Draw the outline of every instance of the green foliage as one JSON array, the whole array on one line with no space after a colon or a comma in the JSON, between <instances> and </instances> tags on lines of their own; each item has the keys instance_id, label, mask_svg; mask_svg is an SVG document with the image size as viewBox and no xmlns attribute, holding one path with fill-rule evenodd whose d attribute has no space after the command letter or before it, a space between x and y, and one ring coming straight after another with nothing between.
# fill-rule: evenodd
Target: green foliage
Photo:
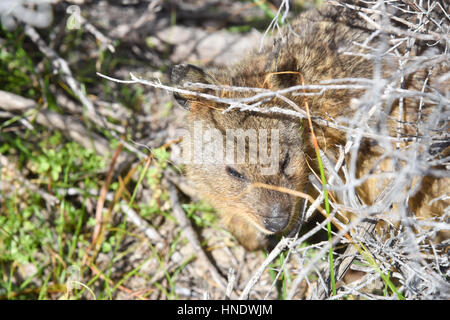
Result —
<instances>
[{"instance_id":1,"label":"green foliage","mask_svg":"<svg viewBox=\"0 0 450 320\"><path fill-rule=\"evenodd\" d=\"M32 161L34 163L35 171L39 174L50 177L53 182L57 182L60 180L60 176L63 172L64 168L69 168L74 167L78 169L68 176L68 180L66 183L71 184L76 183L79 179L83 178L84 173L95 172L105 166L104 161L90 150L82 147L74 142L69 142L61 145L62 136L58 131L46 141L40 143L41 150L35 152Z\"/></svg>"},{"instance_id":2,"label":"green foliage","mask_svg":"<svg viewBox=\"0 0 450 320\"><path fill-rule=\"evenodd\" d=\"M24 185L15 187L13 194L4 194L0 201L0 267L5 268L7 264L14 263L11 272L21 272L21 268L35 269L37 274L25 274L29 277L41 277L45 268L52 265L61 282L65 282L65 274L62 267L62 263L67 264L77 263L83 256L83 250L76 250L87 244L83 233L83 224L86 228L85 202L87 194L83 196L83 203L79 204L67 200L64 192L55 192L59 202L52 210L48 211L40 194L34 193ZM82 193L81 184L99 187L98 170L104 167L104 162L92 152L73 142L66 142L60 133L56 133L36 145L25 143L17 143L16 139L12 139L1 147L10 154L20 153L26 156L23 165L35 176L34 183L38 185L49 186L54 190L72 188L77 189ZM0 281L0 296L6 295L11 297L15 290L23 290L31 285L31 281L24 282L20 287L16 287L2 277ZM48 293L44 284L51 279L45 279L42 288L37 298L45 298ZM59 260L51 261L55 254L59 255Z\"/></svg>"}]
</instances>

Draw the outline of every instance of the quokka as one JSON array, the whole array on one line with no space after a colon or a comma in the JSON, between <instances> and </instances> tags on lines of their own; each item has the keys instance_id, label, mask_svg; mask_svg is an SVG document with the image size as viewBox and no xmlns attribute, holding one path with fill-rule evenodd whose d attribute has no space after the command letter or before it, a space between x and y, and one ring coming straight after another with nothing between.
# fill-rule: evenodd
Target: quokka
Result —
<instances>
[{"instance_id":1,"label":"quokka","mask_svg":"<svg viewBox=\"0 0 450 320\"><path fill-rule=\"evenodd\" d=\"M241 90L229 90L229 86L258 88L276 91L304 84L319 84L332 79L342 79L341 84L353 84L348 78L371 79L377 71L381 78L388 79L399 72L399 60L392 55L386 55L376 71L373 55L383 34L366 41L371 33L354 11L325 5L321 10L308 11L297 18L282 34L279 40L268 45L260 52L255 50L238 63L229 67L207 72L196 66L184 64L175 66L172 71L172 83L182 89L186 89L185 83L205 84L189 89L201 94L175 93L177 102L187 110L187 129L193 136L196 123L200 123L203 129L221 133L224 140L219 143L226 146L226 133L231 129L235 133L266 132L265 151L277 160L276 171L269 174L261 170L264 166L251 155L252 142L258 151L263 139L242 138L247 142L241 151L233 151L232 155L239 156L241 152L247 152L242 162L225 161L193 162L186 165L187 175L203 197L217 209L225 226L247 250L253 250L267 246L270 236L290 233L298 223L300 198L282 191L278 187L304 192L312 171L319 173L316 154L308 121L284 113L263 111L275 108L305 112L307 103L313 121L313 125L319 147L330 160L337 161L339 148L346 143L346 131L327 124L343 118L352 119L357 113L373 118L366 124L387 128L390 137L414 137L426 134L419 125L431 117L437 106L414 97L384 101L375 108L377 115L369 115L374 106L367 103L369 90L364 88L318 91L309 89L310 95L296 94L292 91L268 96L257 105L260 111L231 109L224 112L230 105L200 94L214 95L222 99L247 99L258 93ZM392 180L392 176L383 177L376 174L397 170L411 159L393 160L374 138L364 137L360 145L357 162L356 179L371 174L356 187L359 198L369 206ZM413 192L409 195L408 208L414 215L428 218L442 215L449 204L448 197L438 197L450 193L449 178L418 170L416 177L411 177ZM426 92L447 90L446 85L438 81L439 76L448 71L448 61L433 66L432 76L428 72L428 67L404 74L404 89ZM430 154L430 141L417 151L417 158ZM393 148L407 148L410 143L406 139L392 142ZM448 133L448 126L438 121L435 127ZM410 55L419 55L422 47L418 43ZM408 49L404 46L397 46L401 53ZM276 149L271 143L277 139ZM195 138L187 143L195 144ZM408 190L403 190L405 199ZM384 210L396 211L393 207ZM338 202L343 200L336 196Z\"/></svg>"}]
</instances>

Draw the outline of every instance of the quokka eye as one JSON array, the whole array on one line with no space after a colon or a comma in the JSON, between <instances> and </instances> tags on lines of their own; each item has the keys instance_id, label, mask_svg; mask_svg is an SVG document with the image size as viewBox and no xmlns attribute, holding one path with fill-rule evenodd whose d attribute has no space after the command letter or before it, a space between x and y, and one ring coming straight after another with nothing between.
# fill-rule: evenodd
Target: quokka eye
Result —
<instances>
[{"instance_id":1,"label":"quokka eye","mask_svg":"<svg viewBox=\"0 0 450 320\"><path fill-rule=\"evenodd\" d=\"M228 166L226 166L226 170L227 174L228 174L234 178L237 179L241 180L245 180L245 176L239 172L232 168Z\"/></svg>"},{"instance_id":2,"label":"quokka eye","mask_svg":"<svg viewBox=\"0 0 450 320\"><path fill-rule=\"evenodd\" d=\"M285 171L288 165L289 165L290 159L289 152L287 152L285 157L282 163L281 168L280 168L282 173L285 175L286 175L286 171Z\"/></svg>"}]
</instances>

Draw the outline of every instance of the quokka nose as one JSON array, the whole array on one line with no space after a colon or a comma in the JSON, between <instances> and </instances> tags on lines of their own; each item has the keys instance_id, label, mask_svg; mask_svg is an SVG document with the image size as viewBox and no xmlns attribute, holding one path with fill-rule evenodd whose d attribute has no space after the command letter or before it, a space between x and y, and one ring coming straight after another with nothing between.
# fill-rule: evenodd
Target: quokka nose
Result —
<instances>
[{"instance_id":1,"label":"quokka nose","mask_svg":"<svg viewBox=\"0 0 450 320\"><path fill-rule=\"evenodd\" d=\"M263 222L266 229L272 232L279 232L285 229L287 226L289 222L289 211L287 210L280 209L280 206L277 204L272 207L272 209L269 215L264 217Z\"/></svg>"}]
</instances>

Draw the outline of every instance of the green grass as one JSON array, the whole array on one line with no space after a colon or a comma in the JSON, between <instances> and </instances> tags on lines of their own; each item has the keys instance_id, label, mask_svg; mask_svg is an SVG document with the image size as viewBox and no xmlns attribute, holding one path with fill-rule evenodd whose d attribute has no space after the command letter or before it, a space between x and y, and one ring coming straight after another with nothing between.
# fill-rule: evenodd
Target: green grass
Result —
<instances>
[{"instance_id":1,"label":"green grass","mask_svg":"<svg viewBox=\"0 0 450 320\"><path fill-rule=\"evenodd\" d=\"M292 282L292 278L290 274L285 267L286 261L287 252L281 252L277 259L269 265L268 270L270 276L273 283L275 280L275 287L277 291L277 300L286 300L287 295L287 291L290 286ZM263 253L266 259L268 254L264 249Z\"/></svg>"},{"instance_id":2,"label":"green grass","mask_svg":"<svg viewBox=\"0 0 450 320\"><path fill-rule=\"evenodd\" d=\"M62 284L66 281L65 266L78 264L84 253L82 247L87 245L87 240L83 233L83 226L89 222L85 210L86 194L82 196L81 203L75 203L67 200L64 195L56 194L59 204L47 211L44 202L40 195L31 192L24 186L11 194L3 195L0 212L0 267L3 275L8 269L11 275L9 279L0 278L0 297L6 298L24 298L33 296L38 293L37 298L45 298L49 293L49 282ZM89 187L98 184L96 172L104 163L88 150L84 149L72 142L60 143L60 136L56 134L44 141L33 151L30 146L26 146L30 158L24 161L23 165L33 173L40 185L57 190L75 187L81 183ZM11 283L12 278L22 273L20 269L25 267L35 269L36 273L28 275L29 279L18 286ZM31 281L36 282L38 278L41 283L40 291L30 291ZM49 148L54 144L58 145L58 151ZM12 154L15 149L13 145L8 149Z\"/></svg>"},{"instance_id":3,"label":"green grass","mask_svg":"<svg viewBox=\"0 0 450 320\"><path fill-rule=\"evenodd\" d=\"M336 284L334 272L334 263L333 252L332 239L331 226L331 222L327 222L327 228L328 240L330 244L329 253L328 255L330 271L330 278L332 290L332 294L336 296ZM330 214L330 208L328 196L328 191L326 186L326 182L325 173L322 162L319 150L320 149L316 148L316 152L322 183L324 199L325 208L328 218Z\"/></svg>"},{"instance_id":4,"label":"green grass","mask_svg":"<svg viewBox=\"0 0 450 320\"><path fill-rule=\"evenodd\" d=\"M119 291L124 290L131 278L148 278L147 274L141 272L142 265L156 258L157 251L152 251L138 264L121 274L116 272L117 264L127 260L142 242L152 246L144 236L133 233L134 226L128 223L126 217L117 207L111 207L111 216L104 226L105 232L95 257L86 261L86 256L91 245L93 229L96 223L93 213L98 197L96 193L104 184L108 159L102 159L90 150L68 139L62 132L49 130L31 120L34 130L27 129L20 125L21 114L0 122L0 153L15 167L15 171L0 171L1 183L14 185L10 192L0 193L0 299L113 299ZM49 62L27 41L22 28L10 33L0 27L0 85L1 89L32 99L42 107L46 106L59 113L64 110L56 104L55 88L74 97L71 91L58 75L53 75ZM155 161L147 169L142 163L137 169L140 178L135 181L131 178L121 197L145 218L154 219L159 216L175 222L169 208L162 209L161 204L167 202L168 195L161 185L161 173L167 167L170 154L165 149L154 149ZM123 86L115 97L133 110L144 100L143 88ZM95 60L81 63L82 69L73 69L75 76L85 89L100 81L95 75ZM189 258L155 285L165 289L171 298L177 298L174 294L174 285L180 272L193 258ZM81 40L81 32L69 32L64 39L66 51L61 54L76 52ZM120 63L128 61L104 53L100 55L101 70L111 70ZM42 191L57 198L58 202L50 207L41 195L30 190L27 183L32 183ZM147 203L136 200L138 187L149 188L153 193L152 201ZM113 194L120 188L120 179L114 179L108 188L108 192ZM170 254L179 249L183 242L180 237L171 245ZM108 263L98 262L98 255L113 257ZM103 83L104 92L115 92L110 83ZM161 255L161 268L165 268L169 257ZM19 172L26 179L23 183L18 183ZM201 207L197 206L194 211L201 216ZM111 139L112 151L118 143ZM42 61L43 68L38 70L37 64ZM144 298L150 293L144 293L137 298ZM103 130L104 135L109 137L109 131ZM79 270L75 278L72 270ZM168 114L172 105L166 105ZM106 202L105 208L112 202Z\"/></svg>"}]
</instances>

